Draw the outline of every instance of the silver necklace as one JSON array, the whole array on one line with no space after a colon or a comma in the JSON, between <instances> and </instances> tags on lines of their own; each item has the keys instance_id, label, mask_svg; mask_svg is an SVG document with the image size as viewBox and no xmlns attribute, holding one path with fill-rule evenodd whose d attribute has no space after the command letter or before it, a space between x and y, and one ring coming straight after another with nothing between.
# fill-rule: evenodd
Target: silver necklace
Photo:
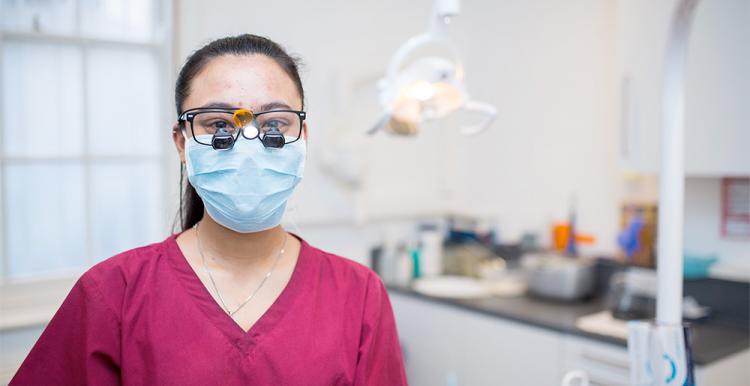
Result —
<instances>
[{"instance_id":1,"label":"silver necklace","mask_svg":"<svg viewBox=\"0 0 750 386\"><path fill-rule=\"evenodd\" d=\"M265 275L259 284L251 294L233 311L227 306L206 263L206 261L198 231L200 222L195 224L196 237L198 246L198 250L201 257L203 266L218 297L224 310L231 316L232 316L245 306L257 293L269 278L284 253L287 240L287 234L285 233L283 242L280 250L270 270Z\"/></svg>"}]
</instances>

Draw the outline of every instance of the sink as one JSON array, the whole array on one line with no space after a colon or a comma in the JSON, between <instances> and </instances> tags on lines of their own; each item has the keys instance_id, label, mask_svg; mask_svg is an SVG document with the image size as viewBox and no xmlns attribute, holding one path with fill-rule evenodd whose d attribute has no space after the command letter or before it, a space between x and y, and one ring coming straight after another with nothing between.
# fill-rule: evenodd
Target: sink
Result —
<instances>
[{"instance_id":1,"label":"sink","mask_svg":"<svg viewBox=\"0 0 750 386\"><path fill-rule=\"evenodd\" d=\"M436 276L434 277L427 277L418 279L413 282L412 287L416 292L430 296L459 299L468 298L479 298L495 296L518 296L525 293L526 287L525 282L511 278L507 278L488 280L481 280L473 278L460 276Z\"/></svg>"},{"instance_id":2,"label":"sink","mask_svg":"<svg viewBox=\"0 0 750 386\"><path fill-rule=\"evenodd\" d=\"M580 317L576 321L576 327L584 331L591 333L619 338L626 340L628 337L628 326L627 321L614 318L612 314L609 310L603 310L603 311Z\"/></svg>"}]
</instances>

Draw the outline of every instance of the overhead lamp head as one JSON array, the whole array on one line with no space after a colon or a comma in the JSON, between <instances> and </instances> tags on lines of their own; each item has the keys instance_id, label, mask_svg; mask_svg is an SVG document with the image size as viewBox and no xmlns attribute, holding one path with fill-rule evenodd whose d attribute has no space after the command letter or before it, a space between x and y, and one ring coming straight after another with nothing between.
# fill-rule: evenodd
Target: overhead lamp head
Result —
<instances>
[{"instance_id":1,"label":"overhead lamp head","mask_svg":"<svg viewBox=\"0 0 750 386\"><path fill-rule=\"evenodd\" d=\"M369 130L371 134L381 130L397 135L414 135L419 132L424 123L444 117L454 111L463 109L477 111L485 116L484 120L478 124L461 128L461 133L472 134L482 131L494 120L496 109L489 104L472 101L469 97L463 79L463 69L457 47L445 36L443 28L436 28L434 23L429 33L411 38L397 50L388 67L386 75L378 84L381 104L384 110L383 115L376 125ZM459 9L458 0L437 0L433 12L433 20L444 26L444 18L456 15ZM426 48L432 48L431 53L418 55ZM435 48L439 48L440 54L433 53Z\"/></svg>"},{"instance_id":2,"label":"overhead lamp head","mask_svg":"<svg viewBox=\"0 0 750 386\"><path fill-rule=\"evenodd\" d=\"M395 134L408 135L417 134L422 123L441 118L453 111L460 109L467 97L460 77L460 73L454 64L444 58L434 57L423 57L413 62L396 77L395 84L391 85L392 89L385 91L381 101L389 112L388 120L383 128L388 132Z\"/></svg>"}]
</instances>

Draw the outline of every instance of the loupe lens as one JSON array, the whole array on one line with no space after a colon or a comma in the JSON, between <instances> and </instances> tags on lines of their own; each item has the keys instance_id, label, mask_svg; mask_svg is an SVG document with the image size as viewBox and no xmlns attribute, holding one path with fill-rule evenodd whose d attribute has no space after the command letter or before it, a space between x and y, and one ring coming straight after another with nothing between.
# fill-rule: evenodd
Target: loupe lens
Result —
<instances>
[{"instance_id":1,"label":"loupe lens","mask_svg":"<svg viewBox=\"0 0 750 386\"><path fill-rule=\"evenodd\" d=\"M285 138L277 128L273 127L263 136L262 141L263 145L267 148L282 148L285 143Z\"/></svg>"},{"instance_id":2,"label":"loupe lens","mask_svg":"<svg viewBox=\"0 0 750 386\"><path fill-rule=\"evenodd\" d=\"M279 135L266 135L262 140L263 143L265 147L269 148L281 148L285 145L285 140L283 136Z\"/></svg>"},{"instance_id":3,"label":"loupe lens","mask_svg":"<svg viewBox=\"0 0 750 386\"><path fill-rule=\"evenodd\" d=\"M232 148L235 141L234 137L221 127L217 132L213 135L211 143L213 148L217 150L227 150Z\"/></svg>"}]
</instances>

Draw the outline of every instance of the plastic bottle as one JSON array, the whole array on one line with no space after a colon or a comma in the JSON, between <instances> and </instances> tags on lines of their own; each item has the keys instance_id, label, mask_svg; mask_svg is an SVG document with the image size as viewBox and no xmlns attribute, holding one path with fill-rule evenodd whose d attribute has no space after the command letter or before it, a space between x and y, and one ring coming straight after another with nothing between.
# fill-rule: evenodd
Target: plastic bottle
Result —
<instances>
[{"instance_id":1,"label":"plastic bottle","mask_svg":"<svg viewBox=\"0 0 750 386\"><path fill-rule=\"evenodd\" d=\"M436 226L432 225L424 225L420 227L419 237L420 263L420 272L421 276L437 276L443 274L443 236Z\"/></svg>"},{"instance_id":2,"label":"plastic bottle","mask_svg":"<svg viewBox=\"0 0 750 386\"><path fill-rule=\"evenodd\" d=\"M405 243L400 243L396 249L395 258L395 271L394 284L402 286L408 286L411 282L413 276L414 268L413 258Z\"/></svg>"}]
</instances>

